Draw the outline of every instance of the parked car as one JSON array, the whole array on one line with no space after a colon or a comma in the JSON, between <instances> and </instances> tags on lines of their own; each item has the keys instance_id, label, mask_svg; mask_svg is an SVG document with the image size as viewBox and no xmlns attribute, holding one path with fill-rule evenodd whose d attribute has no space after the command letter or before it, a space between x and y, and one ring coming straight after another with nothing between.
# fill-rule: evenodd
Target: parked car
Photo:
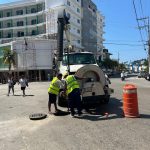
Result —
<instances>
[{"instance_id":1,"label":"parked car","mask_svg":"<svg viewBox=\"0 0 150 150\"><path fill-rule=\"evenodd\" d=\"M150 81L150 74L148 72L145 76L145 79L149 81Z\"/></svg>"},{"instance_id":2,"label":"parked car","mask_svg":"<svg viewBox=\"0 0 150 150\"><path fill-rule=\"evenodd\" d=\"M141 72L138 74L138 78L145 78L146 74L145 72Z\"/></svg>"}]
</instances>

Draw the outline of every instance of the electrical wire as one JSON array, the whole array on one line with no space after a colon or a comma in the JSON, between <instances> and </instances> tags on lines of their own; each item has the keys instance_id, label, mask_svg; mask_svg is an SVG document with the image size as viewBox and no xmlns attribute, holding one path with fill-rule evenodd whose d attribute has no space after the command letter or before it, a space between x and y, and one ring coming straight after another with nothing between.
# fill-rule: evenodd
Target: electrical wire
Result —
<instances>
[{"instance_id":1,"label":"electrical wire","mask_svg":"<svg viewBox=\"0 0 150 150\"><path fill-rule=\"evenodd\" d=\"M144 50L146 50L143 38L140 26L138 19L137 10L136 9L134 0L133 1L133 5L135 14L138 27L140 34L141 40L143 44Z\"/></svg>"},{"instance_id":2,"label":"electrical wire","mask_svg":"<svg viewBox=\"0 0 150 150\"><path fill-rule=\"evenodd\" d=\"M141 0L140 0L140 4L142 13L142 16L144 24L144 28L146 32L148 38L148 30L146 30L147 25L145 19L146 19L148 18L144 17L143 5Z\"/></svg>"}]
</instances>

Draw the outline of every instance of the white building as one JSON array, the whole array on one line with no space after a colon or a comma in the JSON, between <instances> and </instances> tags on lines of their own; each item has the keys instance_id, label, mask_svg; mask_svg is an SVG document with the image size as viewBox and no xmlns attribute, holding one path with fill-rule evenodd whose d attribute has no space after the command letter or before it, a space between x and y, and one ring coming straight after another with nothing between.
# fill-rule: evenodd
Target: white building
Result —
<instances>
[{"instance_id":1,"label":"white building","mask_svg":"<svg viewBox=\"0 0 150 150\"><path fill-rule=\"evenodd\" d=\"M57 15L59 10L61 9L65 9L67 14L70 16L71 27L72 43L77 50L82 48L81 43L81 19L82 15L81 6L81 0L73 0L75 1L69 0L23 0L15 2L0 5L0 43L6 43L11 41L19 37L30 36L41 36L51 34L56 35L57 31Z\"/></svg>"},{"instance_id":2,"label":"white building","mask_svg":"<svg viewBox=\"0 0 150 150\"><path fill-rule=\"evenodd\" d=\"M16 57L15 61L16 63L15 68L10 69L13 71L14 76L18 76L22 74L25 74L30 77L31 81L32 80L36 78L40 80L43 79L43 80L46 79L47 74L50 73L50 69L52 72L54 52L57 48L57 41L55 40L38 39L28 38L30 39L23 40L19 40L11 42L8 44L2 44L0 45L0 49L4 47L10 47L8 48L16 52ZM4 64L4 67L0 68L0 72L4 72L8 71L8 67L7 65L5 66Z\"/></svg>"}]
</instances>

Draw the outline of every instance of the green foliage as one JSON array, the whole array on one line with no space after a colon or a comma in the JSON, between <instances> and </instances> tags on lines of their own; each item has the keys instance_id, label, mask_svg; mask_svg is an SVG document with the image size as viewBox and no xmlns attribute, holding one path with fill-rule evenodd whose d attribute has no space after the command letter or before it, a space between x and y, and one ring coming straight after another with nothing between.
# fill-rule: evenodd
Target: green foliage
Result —
<instances>
[{"instance_id":1,"label":"green foliage","mask_svg":"<svg viewBox=\"0 0 150 150\"><path fill-rule=\"evenodd\" d=\"M143 70L146 72L150 71L149 70L148 64L148 60L145 60L143 64L143 65L147 67Z\"/></svg>"},{"instance_id":2,"label":"green foliage","mask_svg":"<svg viewBox=\"0 0 150 150\"><path fill-rule=\"evenodd\" d=\"M106 59L101 63L103 67L104 66L106 69L113 69L119 66L118 62L116 60Z\"/></svg>"},{"instance_id":3,"label":"green foliage","mask_svg":"<svg viewBox=\"0 0 150 150\"><path fill-rule=\"evenodd\" d=\"M122 64L119 64L119 70L126 70L126 67L124 63L120 63Z\"/></svg>"},{"instance_id":4,"label":"green foliage","mask_svg":"<svg viewBox=\"0 0 150 150\"><path fill-rule=\"evenodd\" d=\"M8 65L9 69L10 72L12 65L15 66L15 59L16 53L12 51L11 51L9 47L4 47L3 50L3 56L1 57L1 61L3 61L3 63Z\"/></svg>"}]
</instances>

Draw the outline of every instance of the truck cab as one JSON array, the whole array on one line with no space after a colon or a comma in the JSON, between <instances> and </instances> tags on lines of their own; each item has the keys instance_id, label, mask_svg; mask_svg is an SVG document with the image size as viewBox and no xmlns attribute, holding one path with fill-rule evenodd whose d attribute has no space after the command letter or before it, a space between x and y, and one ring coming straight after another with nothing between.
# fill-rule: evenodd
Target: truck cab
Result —
<instances>
[{"instance_id":1,"label":"truck cab","mask_svg":"<svg viewBox=\"0 0 150 150\"><path fill-rule=\"evenodd\" d=\"M97 64L94 56L93 53L89 52L72 52L74 53L65 54L63 55L63 59L60 63L59 71L63 74L68 71L71 73L69 74L75 74L79 68L80 68L86 65L91 64L98 66Z\"/></svg>"}]
</instances>

